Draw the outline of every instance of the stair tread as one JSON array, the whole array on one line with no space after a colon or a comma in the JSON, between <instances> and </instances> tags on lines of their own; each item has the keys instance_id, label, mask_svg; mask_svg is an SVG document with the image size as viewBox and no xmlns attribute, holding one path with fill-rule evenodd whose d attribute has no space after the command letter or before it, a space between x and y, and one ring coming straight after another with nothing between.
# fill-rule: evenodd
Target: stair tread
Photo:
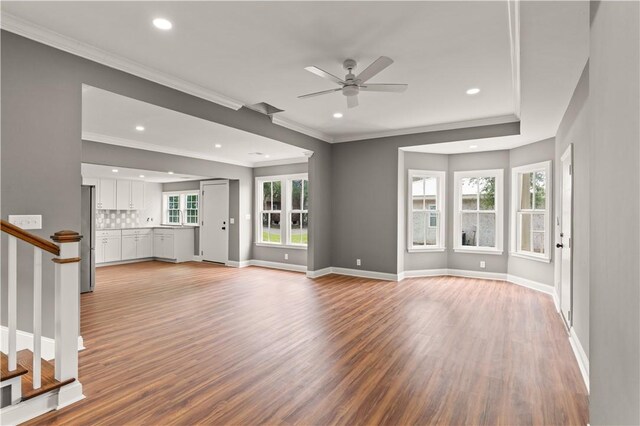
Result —
<instances>
[{"instance_id":1,"label":"stair tread","mask_svg":"<svg viewBox=\"0 0 640 426\"><path fill-rule=\"evenodd\" d=\"M23 375L21 379L22 389L22 401L27 400L59 388L67 384L71 383L76 379L72 378L61 382L55 379L55 373L54 364L48 360L41 359L41 387L37 389L33 389L33 380L32 367L33 353L28 350L23 350L18 352L18 362L28 369L28 373Z\"/></svg>"},{"instance_id":2,"label":"stair tread","mask_svg":"<svg viewBox=\"0 0 640 426\"><path fill-rule=\"evenodd\" d=\"M19 376L27 374L28 370L18 363L16 369L12 371L8 371L8 357L3 351L0 355L0 373L1 381L9 380Z\"/></svg>"}]
</instances>

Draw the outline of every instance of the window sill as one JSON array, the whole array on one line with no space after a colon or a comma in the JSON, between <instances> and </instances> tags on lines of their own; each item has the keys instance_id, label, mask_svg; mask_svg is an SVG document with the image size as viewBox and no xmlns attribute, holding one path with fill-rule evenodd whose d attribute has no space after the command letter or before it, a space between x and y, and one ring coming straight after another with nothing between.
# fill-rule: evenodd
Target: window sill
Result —
<instances>
[{"instance_id":1,"label":"window sill","mask_svg":"<svg viewBox=\"0 0 640 426\"><path fill-rule=\"evenodd\" d=\"M518 252L512 252L508 255L515 257L546 263L550 263L551 259L548 257L532 255L527 254Z\"/></svg>"},{"instance_id":2,"label":"window sill","mask_svg":"<svg viewBox=\"0 0 640 426\"><path fill-rule=\"evenodd\" d=\"M496 255L502 255L503 251L502 250L492 249L484 249L474 248L470 249L460 248L456 248L455 247L454 252L459 253L477 254Z\"/></svg>"},{"instance_id":3,"label":"window sill","mask_svg":"<svg viewBox=\"0 0 640 426\"><path fill-rule=\"evenodd\" d=\"M430 252L442 252L446 251L446 247L442 247L424 248L418 248L412 247L407 249L407 252L411 253Z\"/></svg>"},{"instance_id":4,"label":"window sill","mask_svg":"<svg viewBox=\"0 0 640 426\"><path fill-rule=\"evenodd\" d=\"M277 248L284 249L305 250L307 250L307 246L298 245L284 244L279 244L259 243L255 243L254 242L255 246L262 247Z\"/></svg>"}]
</instances>

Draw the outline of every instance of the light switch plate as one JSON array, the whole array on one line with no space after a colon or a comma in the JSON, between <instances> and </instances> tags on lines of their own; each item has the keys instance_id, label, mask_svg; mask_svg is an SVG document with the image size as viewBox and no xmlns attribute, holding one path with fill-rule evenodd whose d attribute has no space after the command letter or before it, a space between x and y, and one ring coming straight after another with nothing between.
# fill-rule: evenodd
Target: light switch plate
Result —
<instances>
[{"instance_id":1,"label":"light switch plate","mask_svg":"<svg viewBox=\"0 0 640 426\"><path fill-rule=\"evenodd\" d=\"M9 223L13 224L23 229L42 229L42 215L9 215Z\"/></svg>"}]
</instances>

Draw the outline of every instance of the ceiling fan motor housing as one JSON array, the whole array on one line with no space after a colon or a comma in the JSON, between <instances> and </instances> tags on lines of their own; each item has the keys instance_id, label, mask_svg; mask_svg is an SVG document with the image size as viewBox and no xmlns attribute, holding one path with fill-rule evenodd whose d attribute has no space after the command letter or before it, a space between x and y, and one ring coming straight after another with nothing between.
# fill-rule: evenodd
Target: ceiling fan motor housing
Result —
<instances>
[{"instance_id":1,"label":"ceiling fan motor housing","mask_svg":"<svg viewBox=\"0 0 640 426\"><path fill-rule=\"evenodd\" d=\"M358 95L359 91L359 87L356 85L346 85L342 87L342 92L344 96L354 96Z\"/></svg>"}]
</instances>

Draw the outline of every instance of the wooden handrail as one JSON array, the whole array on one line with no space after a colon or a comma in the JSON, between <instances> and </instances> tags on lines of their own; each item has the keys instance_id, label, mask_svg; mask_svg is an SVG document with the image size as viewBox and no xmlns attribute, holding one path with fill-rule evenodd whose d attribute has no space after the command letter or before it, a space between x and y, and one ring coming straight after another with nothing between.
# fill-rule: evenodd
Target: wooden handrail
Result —
<instances>
[{"instance_id":1,"label":"wooden handrail","mask_svg":"<svg viewBox=\"0 0 640 426\"><path fill-rule=\"evenodd\" d=\"M36 235L30 233L19 227L4 220L0 220L1 230L25 242L37 247L54 255L59 256L60 254L60 250L59 246L50 241Z\"/></svg>"}]
</instances>

